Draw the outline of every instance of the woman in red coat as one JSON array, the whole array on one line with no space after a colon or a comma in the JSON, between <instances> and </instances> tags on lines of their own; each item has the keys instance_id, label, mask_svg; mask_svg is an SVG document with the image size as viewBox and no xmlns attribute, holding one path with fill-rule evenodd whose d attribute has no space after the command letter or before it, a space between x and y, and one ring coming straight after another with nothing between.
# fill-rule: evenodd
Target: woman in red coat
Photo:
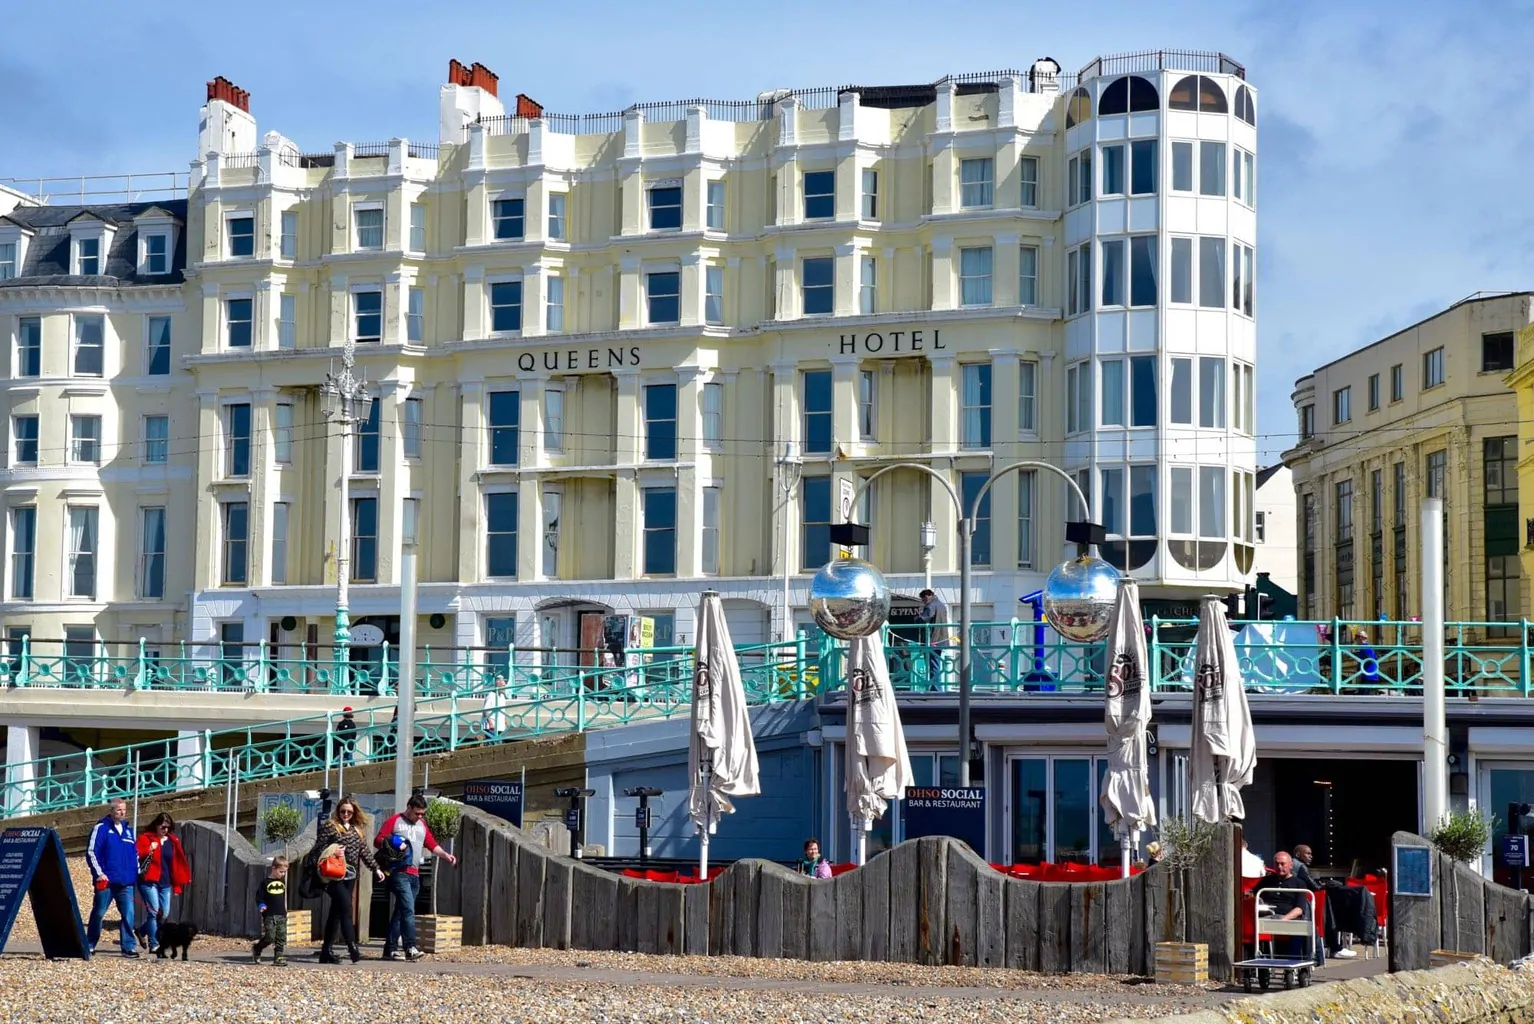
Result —
<instances>
[{"instance_id":1,"label":"woman in red coat","mask_svg":"<svg viewBox=\"0 0 1534 1024\"><path fill-rule=\"evenodd\" d=\"M137 932L149 952L157 951L159 944L159 923L169 917L171 895L180 895L183 889L192 880L189 861L175 832L175 823L170 815L162 812L156 816L137 838L139 865L138 892L147 911Z\"/></svg>"}]
</instances>

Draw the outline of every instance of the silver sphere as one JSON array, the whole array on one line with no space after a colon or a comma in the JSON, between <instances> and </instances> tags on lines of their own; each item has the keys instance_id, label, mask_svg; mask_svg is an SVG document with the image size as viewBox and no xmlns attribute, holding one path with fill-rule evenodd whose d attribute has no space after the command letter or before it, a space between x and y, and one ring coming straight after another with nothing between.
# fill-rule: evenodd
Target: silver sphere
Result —
<instances>
[{"instance_id":1,"label":"silver sphere","mask_svg":"<svg viewBox=\"0 0 1534 1024\"><path fill-rule=\"evenodd\" d=\"M809 604L814 621L821 630L836 638L846 640L873 635L888 619L891 603L889 589L882 574L872 563L856 558L840 558L827 563L818 570L811 582Z\"/></svg>"},{"instance_id":2,"label":"silver sphere","mask_svg":"<svg viewBox=\"0 0 1534 1024\"><path fill-rule=\"evenodd\" d=\"M1064 562L1050 573L1043 589L1043 607L1050 626L1061 636L1070 641L1081 643L1092 643L1103 639L1109 631L1118 593L1119 571L1102 559L1087 555Z\"/></svg>"}]
</instances>

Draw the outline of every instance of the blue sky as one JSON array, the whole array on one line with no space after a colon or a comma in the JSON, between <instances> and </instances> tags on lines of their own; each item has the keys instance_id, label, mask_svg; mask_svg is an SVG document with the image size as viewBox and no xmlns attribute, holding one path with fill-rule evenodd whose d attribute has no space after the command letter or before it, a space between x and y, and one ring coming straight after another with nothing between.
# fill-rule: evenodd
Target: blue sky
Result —
<instances>
[{"instance_id":1,"label":"blue sky","mask_svg":"<svg viewBox=\"0 0 1534 1024\"><path fill-rule=\"evenodd\" d=\"M307 150L328 149L332 142L435 137L437 92L450 57L485 63L499 74L503 96L526 92L551 110L574 113L613 110L634 102L694 97L747 98L772 87L927 82L948 73L1020 66L1046 54L1073 70L1098 54L1164 48L1221 50L1245 64L1259 100L1259 433L1265 462L1293 441L1292 383L1307 370L1477 291L1534 288L1534 82L1528 45L1534 38L1534 0L1488 0L1482 3L1160 2L1033 5L1003 0L932 3L780 0L769 4L456 3L424 17L419 3L272 3L137 13L137 5L82 1L59 5L7 3L0 38L0 177L184 170L193 155L198 110L207 80L221 73L249 91L261 131L279 129Z\"/></svg>"}]
</instances>

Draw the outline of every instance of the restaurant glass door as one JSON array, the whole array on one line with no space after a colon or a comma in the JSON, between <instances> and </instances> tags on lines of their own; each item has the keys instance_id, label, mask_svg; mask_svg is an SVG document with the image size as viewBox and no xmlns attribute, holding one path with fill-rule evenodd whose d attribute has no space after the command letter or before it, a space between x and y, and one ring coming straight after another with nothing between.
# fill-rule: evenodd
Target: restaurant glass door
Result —
<instances>
[{"instance_id":1,"label":"restaurant glass door","mask_svg":"<svg viewBox=\"0 0 1534 1024\"><path fill-rule=\"evenodd\" d=\"M1008 863L1039 863L1118 864L1119 852L1117 839L1105 823L1099 800L1108 765L1105 757L1053 755L1045 756L1010 757L1006 781L1005 812L1009 829Z\"/></svg>"}]
</instances>

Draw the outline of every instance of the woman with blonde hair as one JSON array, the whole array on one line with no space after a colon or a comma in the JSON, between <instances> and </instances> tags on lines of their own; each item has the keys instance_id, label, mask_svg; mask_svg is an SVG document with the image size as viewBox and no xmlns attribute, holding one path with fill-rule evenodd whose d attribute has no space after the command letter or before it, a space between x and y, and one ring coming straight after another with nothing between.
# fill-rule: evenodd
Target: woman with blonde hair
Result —
<instances>
[{"instance_id":1,"label":"woman with blonde hair","mask_svg":"<svg viewBox=\"0 0 1534 1024\"><path fill-rule=\"evenodd\" d=\"M384 881L385 874L376 863L367 839L369 823L368 817L353 797L345 796L338 802L330 818L322 822L318 830L316 844L323 862L334 845L340 847L345 861L345 875L341 878L325 878L325 890L330 901L319 962L330 964L341 963L333 951L337 936L344 938L352 963L361 960L353 916L353 892L359 866L364 865L375 874L377 880Z\"/></svg>"}]
</instances>

